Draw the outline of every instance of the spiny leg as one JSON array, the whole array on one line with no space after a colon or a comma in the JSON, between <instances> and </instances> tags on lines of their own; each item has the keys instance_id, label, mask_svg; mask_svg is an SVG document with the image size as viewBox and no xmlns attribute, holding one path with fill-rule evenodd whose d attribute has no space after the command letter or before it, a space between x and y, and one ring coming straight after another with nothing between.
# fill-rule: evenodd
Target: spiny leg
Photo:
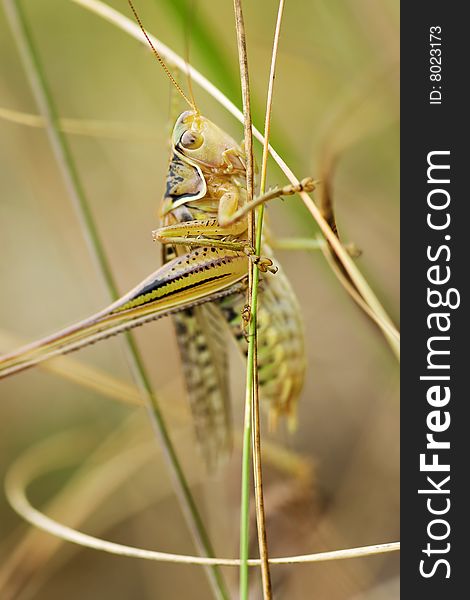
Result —
<instances>
[{"instance_id":1,"label":"spiny leg","mask_svg":"<svg viewBox=\"0 0 470 600\"><path fill-rule=\"evenodd\" d=\"M194 239L206 238L212 240L214 236L226 237L231 236L235 238L240 237L246 230L246 224L241 222L234 223L229 227L222 227L215 217L210 219L186 221L160 227L152 232L154 241L165 243L175 243L174 240L180 238L189 240Z\"/></svg>"},{"instance_id":2,"label":"spiny leg","mask_svg":"<svg viewBox=\"0 0 470 600\"><path fill-rule=\"evenodd\" d=\"M168 244L172 244L195 247L209 247L244 252L251 261L263 272L269 271L273 273L277 272L277 267L273 267L273 263L271 259L257 256L254 248L246 241L230 240L213 238L206 236L215 235L236 236L245 232L246 225L239 226L239 221L230 227L221 227L216 219L208 220L195 220L159 228L153 232L153 239L161 243Z\"/></svg>"}]
</instances>

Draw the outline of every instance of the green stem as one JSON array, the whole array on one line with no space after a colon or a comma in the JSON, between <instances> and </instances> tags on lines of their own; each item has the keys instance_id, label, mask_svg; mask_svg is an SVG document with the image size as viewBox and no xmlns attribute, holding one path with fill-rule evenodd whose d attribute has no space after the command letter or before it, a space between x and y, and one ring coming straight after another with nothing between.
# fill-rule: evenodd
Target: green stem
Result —
<instances>
[{"instance_id":1,"label":"green stem","mask_svg":"<svg viewBox=\"0 0 470 600\"><path fill-rule=\"evenodd\" d=\"M240 519L240 567L239 580L240 600L247 600L248 596L248 579L249 537L250 488L251 475L251 437L252 433L251 422L251 402L245 402L245 409L242 454L241 510ZM250 369L250 359L248 356L247 361L247 381Z\"/></svg>"},{"instance_id":2,"label":"green stem","mask_svg":"<svg viewBox=\"0 0 470 600\"><path fill-rule=\"evenodd\" d=\"M24 14L17 0L4 0L5 10L38 106L45 120L48 136L64 182L80 223L91 257L111 299L115 301L119 296L118 289L102 244L68 144L60 129L59 118ZM214 557L214 552L208 536L180 464L156 398L145 370L144 363L131 334L127 333L125 337L127 344L129 362L137 382L145 397L147 410L160 443L175 487L175 491L199 552L205 556ZM210 566L206 570L215 597L219 600L228 600L229 596L219 569L215 566Z\"/></svg>"},{"instance_id":3,"label":"green stem","mask_svg":"<svg viewBox=\"0 0 470 600\"><path fill-rule=\"evenodd\" d=\"M252 421L252 410L255 344L254 338L248 348L245 401L245 412L242 457L242 473L240 519L240 552L239 596L240 600L248 600L248 578L249 538L251 451ZM247 202L253 199L254 193L254 167L251 111L248 60L246 46L246 38L241 0L233 0L238 52L244 121L244 140L246 159L246 180ZM247 294L248 302L251 304L253 284L255 275L253 262L248 261L248 290ZM248 241L252 246L255 240L255 227L254 214L251 210L247 217L248 225ZM250 320L249 329L251 336L256 336L256 327L253 331Z\"/></svg>"},{"instance_id":4,"label":"green stem","mask_svg":"<svg viewBox=\"0 0 470 600\"><path fill-rule=\"evenodd\" d=\"M279 238L272 241L272 247L277 249L292 250L320 250L326 247L326 243L324 239L312 238Z\"/></svg>"}]
</instances>

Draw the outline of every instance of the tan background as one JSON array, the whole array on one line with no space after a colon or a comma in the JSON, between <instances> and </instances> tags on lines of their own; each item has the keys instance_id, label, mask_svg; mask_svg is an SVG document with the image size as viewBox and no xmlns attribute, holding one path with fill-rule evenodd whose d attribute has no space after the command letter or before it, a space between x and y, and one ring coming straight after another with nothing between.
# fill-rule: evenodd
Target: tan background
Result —
<instances>
[{"instance_id":1,"label":"tan background","mask_svg":"<svg viewBox=\"0 0 470 600\"><path fill-rule=\"evenodd\" d=\"M337 159L332 183L340 233L364 251L357 263L396 322L399 308L398 93L398 3L394 0L292 0L287 3L281 41L273 113L273 139L296 174L320 177L331 155ZM307 331L308 377L299 407L299 429L293 437L281 432L275 439L315 463L315 501L272 467L268 468L268 511L272 520L270 541L275 555L303 553L392 541L398 538L398 367L382 336L350 300L319 253L277 251L299 297ZM68 1L23 2L60 115L121 125L119 136L68 135L68 140L120 288L124 292L159 265L159 252L151 240L167 164L170 96L168 82L150 54L121 31ZM0 234L0 331L28 340L47 334L104 306L108 298L94 270L44 131L0 120ZM131 414L131 409L99 394L37 369L0 383L0 467L3 473L23 450L62 431L80 428L91 436L90 444L77 452L76 464L83 462L100 442ZM198 567L172 566L108 556L66 545L47 567L24 559L14 576L11 598L169 598L210 598L204 574ZM236 448L231 465L209 481L196 453L183 389L177 351L170 322L164 319L139 330L136 335L177 443L221 556L237 556L240 451ZM132 545L185 553L194 552L156 446L149 445L147 463L100 503L93 496L88 505L95 515L79 526L87 532ZM397 554L336 563L299 566L279 576L287 587L275 597L293 599L397 598ZM224 76L214 73L189 24L191 60L226 91L238 71L231 2L197 1L195 11L216 41L230 68ZM275 2L244 3L253 96L260 107L264 102L276 8ZM0 10L0 107L34 114L38 113L4 15ZM184 26L164 2L135 2L149 30L184 54ZM270 227L277 236L312 236L317 228L297 198L269 206ZM120 339L111 339L72 357L132 383ZM1 550L7 558L27 529L2 497L0 501ZM242 127L199 88L194 89L202 112L240 140ZM74 471L67 468L40 479L30 490L36 505L51 497ZM233 350L233 399L236 423L241 423L244 369ZM151 441L152 433L143 411L136 415L136 439ZM269 173L270 184L286 181L274 166ZM111 4L129 15L125 1ZM16 345L2 337L3 349Z\"/></svg>"}]
</instances>

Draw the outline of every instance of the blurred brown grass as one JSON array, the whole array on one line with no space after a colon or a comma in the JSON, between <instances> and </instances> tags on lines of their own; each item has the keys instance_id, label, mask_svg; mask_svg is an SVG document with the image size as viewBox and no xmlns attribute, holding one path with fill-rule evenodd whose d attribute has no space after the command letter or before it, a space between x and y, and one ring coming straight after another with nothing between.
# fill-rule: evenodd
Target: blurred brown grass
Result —
<instances>
[{"instance_id":1,"label":"blurred brown grass","mask_svg":"<svg viewBox=\"0 0 470 600\"><path fill-rule=\"evenodd\" d=\"M394 318L398 318L398 2L391 0L378 4L365 0L293 0L287 3L280 50L273 113L273 140L280 140L284 157L299 173L318 177L333 155L332 187L339 228L345 241L354 241L363 251L360 266ZM300 515L310 535L304 547L295 549L299 513L279 517L293 527L273 526L272 544L276 554L333 549L392 540L398 537L398 372L396 362L381 336L346 296L320 253L277 252L298 294L306 324L309 373L299 408L299 431L292 437L279 433L278 441L312 458L316 465L314 515ZM47 0L24 3L61 116L121 123L152 133L153 141L70 136L73 151L122 292L159 265L159 252L150 239L164 183L168 148L169 86L149 54L124 34L70 3ZM106 295L95 275L43 131L0 120L1 215L0 314L2 329L30 340L83 317L106 303ZM70 426L85 425L95 434L97 445L131 410L45 372L35 371L1 383L1 471L26 447ZM195 567L149 564L65 548L72 558L32 596L38 598L82 597L85 585L88 598L181 597L208 598L205 576ZM163 472L155 470L155 460L107 501L105 512L129 508L130 517L101 532L97 514L87 528L115 540L157 549L191 553L193 549ZM289 598L352 598L397 575L397 557L391 556L298 567L291 571ZM184 464L194 464L191 424L185 404L177 351L170 324L162 320L136 332L155 386L169 406L177 405L186 416L180 448ZM237 554L239 451L227 469L217 478L195 485L196 496L203 503L219 555ZM276 6L247 3L245 9L253 96L263 105ZM8 28L0 12L1 52L0 107L37 113ZM198 1L197 14L217 36L234 72L238 69L230 3L217 5ZM269 222L275 235L312 235L314 224L296 198L269 206ZM151 30L184 55L184 37L180 24L162 3L141 3L142 18ZM112 339L74 356L131 382L119 340ZM2 499L0 506L3 550L7 556L25 527ZM205 94L195 90L204 113L239 139L242 128ZM233 394L237 423L241 423L242 365L233 352ZM64 479L51 476L32 489L39 502L54 492ZM165 484L169 491L132 517L132 505ZM209 67L194 41L191 59L204 74ZM271 498L281 476L275 468L267 480ZM282 175L273 167L268 176L271 183L284 183ZM142 414L142 439L152 436ZM393 585L386 588L383 598L396 598ZM125 2L112 2L119 10L126 11Z\"/></svg>"}]
</instances>

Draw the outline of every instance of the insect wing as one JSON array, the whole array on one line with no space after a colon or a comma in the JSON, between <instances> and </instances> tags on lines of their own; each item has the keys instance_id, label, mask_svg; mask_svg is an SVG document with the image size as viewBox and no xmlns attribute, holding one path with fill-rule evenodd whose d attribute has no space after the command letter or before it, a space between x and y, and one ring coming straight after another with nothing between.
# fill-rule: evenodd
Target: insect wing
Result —
<instances>
[{"instance_id":1,"label":"insect wing","mask_svg":"<svg viewBox=\"0 0 470 600\"><path fill-rule=\"evenodd\" d=\"M225 323L216 307L208 304L188 309L173 316L189 401L194 420L195 433L205 460L210 469L214 468L226 458L231 448L231 417L226 347L227 343Z\"/></svg>"},{"instance_id":2,"label":"insect wing","mask_svg":"<svg viewBox=\"0 0 470 600\"><path fill-rule=\"evenodd\" d=\"M210 469L214 468L227 457L231 448L231 416L226 347L226 324L218 308L211 304L186 309L174 315L173 319L183 370L188 397L194 421L195 434L205 461ZM176 249L170 245L164 245L162 251L163 261L167 263L176 257Z\"/></svg>"},{"instance_id":3,"label":"insect wing","mask_svg":"<svg viewBox=\"0 0 470 600\"><path fill-rule=\"evenodd\" d=\"M259 303L257 317L258 345L258 370L260 389L264 407L269 409L270 428L275 429L280 415L287 416L290 429L296 428L296 404L302 388L305 375L304 329L297 300L288 280L280 267L276 275L262 277L260 282ZM242 293L228 295L215 301L243 355L247 356L247 344L241 319L245 298ZM269 254L270 248L264 248Z\"/></svg>"}]
</instances>

